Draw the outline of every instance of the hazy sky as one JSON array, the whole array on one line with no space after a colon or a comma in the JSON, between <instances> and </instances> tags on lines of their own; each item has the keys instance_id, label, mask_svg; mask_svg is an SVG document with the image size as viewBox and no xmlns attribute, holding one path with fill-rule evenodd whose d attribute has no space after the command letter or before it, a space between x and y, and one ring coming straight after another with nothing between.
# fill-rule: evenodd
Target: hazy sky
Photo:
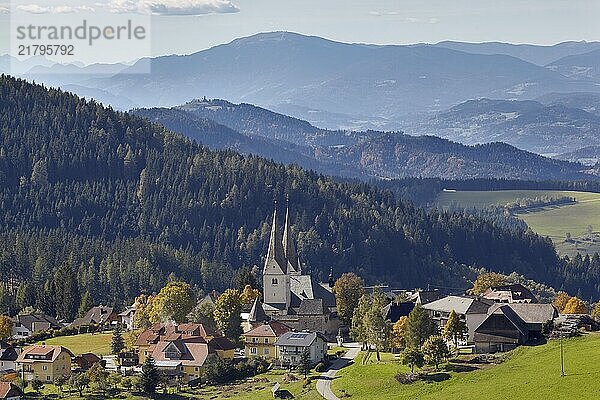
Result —
<instances>
[{"instance_id":1,"label":"hazy sky","mask_svg":"<svg viewBox=\"0 0 600 400\"><path fill-rule=\"evenodd\" d=\"M235 38L265 31L284 30L321 36L341 41L386 44L398 44L455 40L476 42L487 41L501 41L519 43L551 44L568 40L600 41L600 0L372 0L366 1L344 0L82 0L78 1L66 0L49 7L46 0L25 1L28 10L38 13L73 13L85 7L99 7L102 2L111 12L127 10L152 15L152 43L154 55L192 52L230 41ZM8 26L7 4L0 1L0 26ZM8 33L1 32L0 54L7 51Z\"/></svg>"}]
</instances>

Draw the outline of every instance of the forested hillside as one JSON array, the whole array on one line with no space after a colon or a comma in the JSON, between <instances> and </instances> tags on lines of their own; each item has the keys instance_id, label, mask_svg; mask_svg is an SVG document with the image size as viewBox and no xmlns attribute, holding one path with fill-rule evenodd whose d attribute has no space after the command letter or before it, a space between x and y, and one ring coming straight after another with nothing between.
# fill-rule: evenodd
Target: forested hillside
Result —
<instances>
[{"instance_id":1,"label":"forested hillside","mask_svg":"<svg viewBox=\"0 0 600 400\"><path fill-rule=\"evenodd\" d=\"M82 294L89 289L96 303L120 304L132 300L140 291L150 292L160 287L171 273L205 290L226 288L240 267L260 265L265 252L274 199L279 201L279 211L287 195L300 257L314 276L323 278L332 267L336 275L349 270L357 271L370 283L385 281L395 286L412 287L433 284L464 286L472 272L461 263L504 272L516 271L533 279L575 291L580 288L586 296L598 297L598 275L581 268L575 276L558 258L550 242L529 232L504 230L476 217L425 211L396 200L392 194L365 184L344 184L294 166L280 165L255 156L242 156L233 152L209 150L140 117L117 112L66 93L4 76L0 77L0 272L2 308L12 311L30 304L65 318L73 318Z\"/></svg>"}]
</instances>

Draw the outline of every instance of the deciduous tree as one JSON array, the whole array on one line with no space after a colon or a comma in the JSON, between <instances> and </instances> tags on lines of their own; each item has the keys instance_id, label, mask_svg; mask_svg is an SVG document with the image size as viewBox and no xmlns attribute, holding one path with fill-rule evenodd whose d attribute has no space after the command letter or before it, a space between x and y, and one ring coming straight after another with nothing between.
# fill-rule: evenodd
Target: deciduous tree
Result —
<instances>
[{"instance_id":1,"label":"deciduous tree","mask_svg":"<svg viewBox=\"0 0 600 400\"><path fill-rule=\"evenodd\" d=\"M507 284L506 277L500 274L493 272L489 273L483 273L479 275L474 283L473 288L469 290L469 294L478 295L484 293L487 289L494 286L499 286Z\"/></svg>"},{"instance_id":2,"label":"deciduous tree","mask_svg":"<svg viewBox=\"0 0 600 400\"><path fill-rule=\"evenodd\" d=\"M358 275L351 273L344 273L341 277L337 279L333 287L333 291L336 297L336 305L339 317L344 323L349 324L351 323L354 313L355 308L357 307L360 299L364 293L364 281Z\"/></svg>"},{"instance_id":3,"label":"deciduous tree","mask_svg":"<svg viewBox=\"0 0 600 400\"><path fill-rule=\"evenodd\" d=\"M241 304L240 295L238 291L234 289L228 289L218 298L215 304L214 317L217 327L222 333L224 336L237 343L242 333L241 322Z\"/></svg>"},{"instance_id":4,"label":"deciduous tree","mask_svg":"<svg viewBox=\"0 0 600 400\"><path fill-rule=\"evenodd\" d=\"M401 354L401 360L402 364L407 366L411 369L411 373L413 373L415 367L422 368L425 362L423 352L418 348L411 347L407 347Z\"/></svg>"},{"instance_id":5,"label":"deciduous tree","mask_svg":"<svg viewBox=\"0 0 600 400\"><path fill-rule=\"evenodd\" d=\"M440 363L446 359L450 356L450 352L446 343L443 337L438 335L433 335L428 338L425 342L422 348L422 351L428 364L435 366L436 370L438 369Z\"/></svg>"},{"instance_id":6,"label":"deciduous tree","mask_svg":"<svg viewBox=\"0 0 600 400\"><path fill-rule=\"evenodd\" d=\"M195 301L193 292L189 284L181 281L171 281L161 290L151 303L152 305L149 315L149 319L151 323L173 321L177 323L182 323L187 321L187 316L194 306Z\"/></svg>"},{"instance_id":7,"label":"deciduous tree","mask_svg":"<svg viewBox=\"0 0 600 400\"><path fill-rule=\"evenodd\" d=\"M443 329L443 335L447 340L452 340L455 346L458 346L458 341L464 338L468 334L468 329L465 321L461 320L459 316L454 309L452 310L445 325Z\"/></svg>"},{"instance_id":8,"label":"deciduous tree","mask_svg":"<svg viewBox=\"0 0 600 400\"><path fill-rule=\"evenodd\" d=\"M246 285L241 293L240 298L242 305L246 307L250 307L253 303L256 298L260 297L261 294L259 290L254 288L250 285Z\"/></svg>"},{"instance_id":9,"label":"deciduous tree","mask_svg":"<svg viewBox=\"0 0 600 400\"><path fill-rule=\"evenodd\" d=\"M569 300L566 304L563 310L564 315L565 314L587 314L588 310L586 305L583 301L576 297L573 297L569 299Z\"/></svg>"},{"instance_id":10,"label":"deciduous tree","mask_svg":"<svg viewBox=\"0 0 600 400\"><path fill-rule=\"evenodd\" d=\"M390 346L395 349L405 349L405 334L406 326L408 318L405 316L401 316L398 320L392 327L390 338Z\"/></svg>"},{"instance_id":11,"label":"deciduous tree","mask_svg":"<svg viewBox=\"0 0 600 400\"><path fill-rule=\"evenodd\" d=\"M563 311L571 298L568 294L562 291L558 292L552 303L558 311L559 313L563 313Z\"/></svg>"},{"instance_id":12,"label":"deciduous tree","mask_svg":"<svg viewBox=\"0 0 600 400\"><path fill-rule=\"evenodd\" d=\"M12 335L13 323L12 319L6 315L2 315L1 317L0 315L0 339L5 339L11 336Z\"/></svg>"}]
</instances>

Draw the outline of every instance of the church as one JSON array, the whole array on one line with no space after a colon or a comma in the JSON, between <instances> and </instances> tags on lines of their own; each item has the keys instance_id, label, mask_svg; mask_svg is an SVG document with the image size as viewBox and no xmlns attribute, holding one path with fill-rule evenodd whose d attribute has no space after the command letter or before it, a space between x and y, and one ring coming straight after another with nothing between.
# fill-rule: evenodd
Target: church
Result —
<instances>
[{"instance_id":1,"label":"church","mask_svg":"<svg viewBox=\"0 0 600 400\"><path fill-rule=\"evenodd\" d=\"M292 235L290 223L289 208L286 208L285 222L282 234L278 222L277 208L274 212L269 244L263 270L263 302L254 304L249 317L251 322L264 322L259 320L265 316L284 323L294 329L315 331L330 335L335 335L339 326L336 308L335 297L332 291L333 277L331 273L328 283L317 283L310 274L303 274L302 267Z\"/></svg>"}]
</instances>

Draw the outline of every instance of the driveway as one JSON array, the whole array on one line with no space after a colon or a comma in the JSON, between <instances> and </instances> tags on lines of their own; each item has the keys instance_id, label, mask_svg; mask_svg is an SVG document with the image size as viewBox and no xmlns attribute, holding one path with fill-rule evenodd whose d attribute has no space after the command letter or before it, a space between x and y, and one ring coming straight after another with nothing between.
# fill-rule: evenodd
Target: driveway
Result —
<instances>
[{"instance_id":1,"label":"driveway","mask_svg":"<svg viewBox=\"0 0 600 400\"><path fill-rule=\"evenodd\" d=\"M328 370L319 376L316 385L316 389L323 398L329 400L340 400L334 394L331 389L331 383L338 371L346 366L357 356L360 351L360 343L348 343L343 346L347 348L346 354L332 363Z\"/></svg>"}]
</instances>

